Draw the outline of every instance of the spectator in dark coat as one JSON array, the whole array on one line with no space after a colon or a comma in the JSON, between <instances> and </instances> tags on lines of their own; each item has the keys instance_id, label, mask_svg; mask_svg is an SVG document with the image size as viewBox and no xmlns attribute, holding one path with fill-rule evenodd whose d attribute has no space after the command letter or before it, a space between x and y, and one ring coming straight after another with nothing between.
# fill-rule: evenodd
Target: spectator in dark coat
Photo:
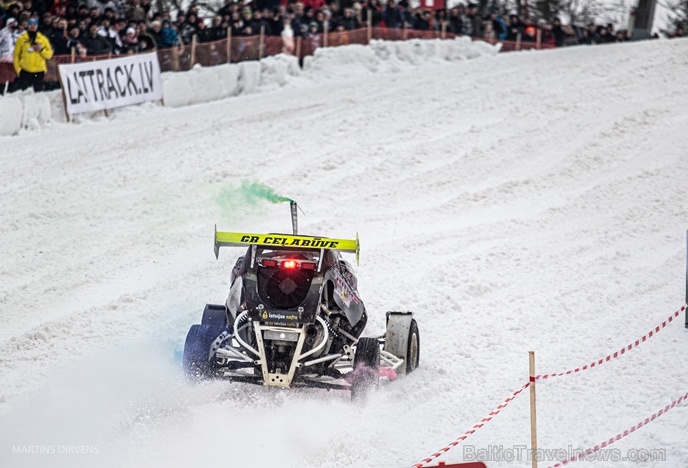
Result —
<instances>
[{"instance_id":1,"label":"spectator in dark coat","mask_svg":"<svg viewBox=\"0 0 688 468\"><path fill-rule=\"evenodd\" d=\"M141 7L142 7L144 11L146 16L148 16L151 10L151 0L141 0ZM133 0L135 1L137 0Z\"/></svg>"},{"instance_id":2,"label":"spectator in dark coat","mask_svg":"<svg viewBox=\"0 0 688 468\"><path fill-rule=\"evenodd\" d=\"M286 10L283 5L273 10L272 14L267 16L266 20L270 23L270 28L273 36L281 36L282 32L284 29L284 19L286 14Z\"/></svg>"},{"instance_id":3,"label":"spectator in dark coat","mask_svg":"<svg viewBox=\"0 0 688 468\"><path fill-rule=\"evenodd\" d=\"M507 33L505 39L508 41L516 41L521 33L522 35L522 24L519 17L516 15L510 15L509 20L507 27Z\"/></svg>"},{"instance_id":4,"label":"spectator in dark coat","mask_svg":"<svg viewBox=\"0 0 688 468\"><path fill-rule=\"evenodd\" d=\"M44 36L49 37L53 31L51 23L52 17L49 13L45 13L40 21L39 30Z\"/></svg>"},{"instance_id":5,"label":"spectator in dark coat","mask_svg":"<svg viewBox=\"0 0 688 468\"><path fill-rule=\"evenodd\" d=\"M338 22L344 27L344 29L348 31L360 28L360 24L355 16L353 8L345 8L343 15Z\"/></svg>"},{"instance_id":6,"label":"spectator in dark coat","mask_svg":"<svg viewBox=\"0 0 688 468\"><path fill-rule=\"evenodd\" d=\"M89 12L86 4L80 4L78 7L76 16L78 20L81 20L87 17Z\"/></svg>"},{"instance_id":7,"label":"spectator in dark coat","mask_svg":"<svg viewBox=\"0 0 688 468\"><path fill-rule=\"evenodd\" d=\"M140 0L134 0L130 4L129 1L125 11L125 16L128 20L137 22L145 20L146 16L146 11L142 5Z\"/></svg>"},{"instance_id":8,"label":"spectator in dark coat","mask_svg":"<svg viewBox=\"0 0 688 468\"><path fill-rule=\"evenodd\" d=\"M594 43L594 36L592 36L587 28L586 28L581 31L581 35L579 39L579 44L588 45L590 45Z\"/></svg>"},{"instance_id":9,"label":"spectator in dark coat","mask_svg":"<svg viewBox=\"0 0 688 468\"><path fill-rule=\"evenodd\" d=\"M197 23L197 42L209 42L211 37L211 29L207 27L205 21L201 20Z\"/></svg>"},{"instance_id":10,"label":"spectator in dark coat","mask_svg":"<svg viewBox=\"0 0 688 468\"><path fill-rule=\"evenodd\" d=\"M382 16L381 7L378 0L369 0L364 6L362 10L362 22L367 23L370 14L371 22L373 27L377 27L382 20Z\"/></svg>"},{"instance_id":11,"label":"spectator in dark coat","mask_svg":"<svg viewBox=\"0 0 688 468\"><path fill-rule=\"evenodd\" d=\"M104 18L101 22L98 30L98 34L102 37L106 39L110 45L111 52L118 54L122 51L123 45L120 38L118 33L113 27L110 22L109 18Z\"/></svg>"},{"instance_id":12,"label":"spectator in dark coat","mask_svg":"<svg viewBox=\"0 0 688 468\"><path fill-rule=\"evenodd\" d=\"M318 22L318 33L320 34L324 33L325 29L325 24L327 23L328 32L332 29L329 21L325 16L325 15L322 9L315 14L315 20L317 24Z\"/></svg>"},{"instance_id":13,"label":"spectator in dark coat","mask_svg":"<svg viewBox=\"0 0 688 468\"><path fill-rule=\"evenodd\" d=\"M148 52L157 49L157 44L154 37L149 33L146 27L144 22L140 22L137 28L137 39L139 52Z\"/></svg>"},{"instance_id":14,"label":"spectator in dark coat","mask_svg":"<svg viewBox=\"0 0 688 468\"><path fill-rule=\"evenodd\" d=\"M33 13L37 13L35 9L31 0L25 0L20 4L22 4L23 10L26 13L30 16L34 16Z\"/></svg>"},{"instance_id":15,"label":"spectator in dark coat","mask_svg":"<svg viewBox=\"0 0 688 468\"><path fill-rule=\"evenodd\" d=\"M554 18L552 22L552 34L554 38L554 42L556 47L562 47L564 44L564 39L566 38L566 34L563 29L562 24L559 18Z\"/></svg>"},{"instance_id":16,"label":"spectator in dark coat","mask_svg":"<svg viewBox=\"0 0 688 468\"><path fill-rule=\"evenodd\" d=\"M242 32L244 28L244 22L240 15L238 11L233 13L232 14L230 24L231 32L234 37L242 35Z\"/></svg>"},{"instance_id":17,"label":"spectator in dark coat","mask_svg":"<svg viewBox=\"0 0 688 468\"><path fill-rule=\"evenodd\" d=\"M71 48L69 43L71 39L68 32L66 19L59 19L57 27L49 37L51 43L53 47L54 53L56 55L69 55L71 52Z\"/></svg>"},{"instance_id":18,"label":"spectator in dark coat","mask_svg":"<svg viewBox=\"0 0 688 468\"><path fill-rule=\"evenodd\" d=\"M430 22L431 16L430 11L424 10L416 13L414 21L414 29L422 31L430 31Z\"/></svg>"},{"instance_id":19,"label":"spectator in dark coat","mask_svg":"<svg viewBox=\"0 0 688 468\"><path fill-rule=\"evenodd\" d=\"M79 30L79 34L81 38L85 37L88 32L88 27L90 20L88 17L77 21L77 26Z\"/></svg>"},{"instance_id":20,"label":"spectator in dark coat","mask_svg":"<svg viewBox=\"0 0 688 468\"><path fill-rule=\"evenodd\" d=\"M65 16L68 20L76 19L77 17L77 9L75 4L71 3L70 3L68 4L67 4Z\"/></svg>"},{"instance_id":21,"label":"spectator in dark coat","mask_svg":"<svg viewBox=\"0 0 688 468\"><path fill-rule=\"evenodd\" d=\"M156 21L151 22L151 27L147 31L148 35L149 35L153 38L155 45L157 49L163 48L163 41L161 36L162 30L162 25L161 21L154 20Z\"/></svg>"},{"instance_id":22,"label":"spectator in dark coat","mask_svg":"<svg viewBox=\"0 0 688 468\"><path fill-rule=\"evenodd\" d=\"M615 42L615 36L612 32L609 26L600 26L598 33L598 43L611 43Z\"/></svg>"},{"instance_id":23,"label":"spectator in dark coat","mask_svg":"<svg viewBox=\"0 0 688 468\"><path fill-rule=\"evenodd\" d=\"M467 20L471 22L471 35L474 37L482 37L484 33L483 28L483 20L478 11L478 6L474 4L470 4L468 9Z\"/></svg>"},{"instance_id":24,"label":"spectator in dark coat","mask_svg":"<svg viewBox=\"0 0 688 468\"><path fill-rule=\"evenodd\" d=\"M226 16L224 15L230 16L235 10L236 12L236 4L234 0L225 0L225 4L216 12L220 16Z\"/></svg>"},{"instance_id":25,"label":"spectator in dark coat","mask_svg":"<svg viewBox=\"0 0 688 468\"><path fill-rule=\"evenodd\" d=\"M175 29L179 35L181 43L185 45L185 39L183 33L183 29L184 25L186 22L186 16L183 12L178 12L176 18L176 19L173 24L173 25Z\"/></svg>"},{"instance_id":26,"label":"spectator in dark coat","mask_svg":"<svg viewBox=\"0 0 688 468\"><path fill-rule=\"evenodd\" d=\"M98 33L99 26L95 22L90 24L88 32L82 39L82 43L87 50L87 54L91 56L96 55L105 55L112 52L109 41Z\"/></svg>"},{"instance_id":27,"label":"spectator in dark coat","mask_svg":"<svg viewBox=\"0 0 688 468\"><path fill-rule=\"evenodd\" d=\"M252 13L250 7L244 7L242 11L241 16L243 27L240 33L243 36L247 36L256 35L257 33L253 28L252 17Z\"/></svg>"},{"instance_id":28,"label":"spectator in dark coat","mask_svg":"<svg viewBox=\"0 0 688 468\"><path fill-rule=\"evenodd\" d=\"M216 41L224 39L227 37L227 24L223 23L223 17L218 15L213 18L212 26L208 29L207 40L210 41Z\"/></svg>"},{"instance_id":29,"label":"spectator in dark coat","mask_svg":"<svg viewBox=\"0 0 688 468\"><path fill-rule=\"evenodd\" d=\"M71 52L72 47L73 48L77 49L81 56L86 54L86 50L81 41L81 30L75 25L69 28L67 48L68 47Z\"/></svg>"},{"instance_id":30,"label":"spectator in dark coat","mask_svg":"<svg viewBox=\"0 0 688 468\"><path fill-rule=\"evenodd\" d=\"M253 12L252 18L250 22L254 34L260 34L262 29L265 35L272 35L270 24L265 20L264 20L262 15L260 11L257 10Z\"/></svg>"},{"instance_id":31,"label":"spectator in dark coat","mask_svg":"<svg viewBox=\"0 0 688 468\"><path fill-rule=\"evenodd\" d=\"M18 22L21 11L21 7L16 3L12 4L7 9L5 17L8 18L15 18Z\"/></svg>"},{"instance_id":32,"label":"spectator in dark coat","mask_svg":"<svg viewBox=\"0 0 688 468\"><path fill-rule=\"evenodd\" d=\"M452 8L449 15L448 32L452 34L459 35L463 35L463 22L461 17L459 13L459 8Z\"/></svg>"},{"instance_id":33,"label":"spectator in dark coat","mask_svg":"<svg viewBox=\"0 0 688 468\"><path fill-rule=\"evenodd\" d=\"M384 24L388 28L395 29L403 27L403 22L402 13L398 6L396 5L394 0L388 0L382 14Z\"/></svg>"},{"instance_id":34,"label":"spectator in dark coat","mask_svg":"<svg viewBox=\"0 0 688 468\"><path fill-rule=\"evenodd\" d=\"M99 21L101 17L100 11L98 7L92 7L89 11L89 17L91 20L91 22L99 22Z\"/></svg>"},{"instance_id":35,"label":"spectator in dark coat","mask_svg":"<svg viewBox=\"0 0 688 468\"><path fill-rule=\"evenodd\" d=\"M198 33L197 18L195 14L190 14L186 16L186 21L184 21L178 29L178 31L181 41L186 45L191 44L193 36Z\"/></svg>"}]
</instances>

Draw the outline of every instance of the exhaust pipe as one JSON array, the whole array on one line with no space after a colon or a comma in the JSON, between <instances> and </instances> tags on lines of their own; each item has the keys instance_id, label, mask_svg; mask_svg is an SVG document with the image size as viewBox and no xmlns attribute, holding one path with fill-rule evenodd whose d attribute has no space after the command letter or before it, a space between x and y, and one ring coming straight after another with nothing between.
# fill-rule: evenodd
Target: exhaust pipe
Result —
<instances>
[{"instance_id":1,"label":"exhaust pipe","mask_svg":"<svg viewBox=\"0 0 688 468\"><path fill-rule=\"evenodd\" d=\"M298 235L298 214L297 216L298 209L297 204L295 201L291 200L290 202L291 216L292 221L293 235Z\"/></svg>"}]
</instances>

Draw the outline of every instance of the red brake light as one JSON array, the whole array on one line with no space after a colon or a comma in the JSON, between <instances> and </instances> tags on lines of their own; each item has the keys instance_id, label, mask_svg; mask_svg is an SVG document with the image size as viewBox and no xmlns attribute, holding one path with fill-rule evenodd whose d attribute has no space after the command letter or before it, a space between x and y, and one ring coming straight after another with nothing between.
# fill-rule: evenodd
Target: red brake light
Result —
<instances>
[{"instance_id":1,"label":"red brake light","mask_svg":"<svg viewBox=\"0 0 688 468\"><path fill-rule=\"evenodd\" d=\"M315 270L317 266L315 263L311 263L303 262L305 263L301 263L301 268L305 270Z\"/></svg>"},{"instance_id":2,"label":"red brake light","mask_svg":"<svg viewBox=\"0 0 688 468\"><path fill-rule=\"evenodd\" d=\"M287 260L289 261L283 261L282 264L282 268L288 269L292 269L296 268L297 265L295 261L291 260Z\"/></svg>"},{"instance_id":3,"label":"red brake light","mask_svg":"<svg viewBox=\"0 0 688 468\"><path fill-rule=\"evenodd\" d=\"M277 262L274 260L263 260L262 262L262 266L265 267L269 268L273 268L277 267Z\"/></svg>"}]
</instances>

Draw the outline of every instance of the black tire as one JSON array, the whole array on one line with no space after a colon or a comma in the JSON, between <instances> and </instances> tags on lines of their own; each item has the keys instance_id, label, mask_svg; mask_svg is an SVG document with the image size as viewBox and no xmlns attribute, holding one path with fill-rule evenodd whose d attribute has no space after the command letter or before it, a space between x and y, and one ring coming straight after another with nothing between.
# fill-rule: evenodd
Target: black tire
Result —
<instances>
[{"instance_id":1,"label":"black tire","mask_svg":"<svg viewBox=\"0 0 688 468\"><path fill-rule=\"evenodd\" d=\"M408 374L415 370L419 366L420 358L420 343L419 332L416 320L412 319L409 331L406 366L406 373Z\"/></svg>"},{"instance_id":2,"label":"black tire","mask_svg":"<svg viewBox=\"0 0 688 468\"><path fill-rule=\"evenodd\" d=\"M209 354L211 343L209 340L210 335L208 332L209 326L196 324L191 327L186 337L183 355L183 368L184 372L189 379L193 381L198 381L212 377L215 367L214 363L210 361Z\"/></svg>"},{"instance_id":3,"label":"black tire","mask_svg":"<svg viewBox=\"0 0 688 468\"><path fill-rule=\"evenodd\" d=\"M359 339L356 348L353 366L353 374L351 384L351 395L352 401L362 400L370 389L378 388L379 380L380 350L377 338L364 337Z\"/></svg>"}]
</instances>

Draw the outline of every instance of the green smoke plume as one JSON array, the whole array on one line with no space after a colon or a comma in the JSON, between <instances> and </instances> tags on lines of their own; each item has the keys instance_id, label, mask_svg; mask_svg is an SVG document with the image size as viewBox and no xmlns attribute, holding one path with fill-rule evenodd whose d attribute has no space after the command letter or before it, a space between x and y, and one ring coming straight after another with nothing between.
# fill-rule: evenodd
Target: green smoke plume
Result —
<instances>
[{"instance_id":1,"label":"green smoke plume","mask_svg":"<svg viewBox=\"0 0 688 468\"><path fill-rule=\"evenodd\" d=\"M246 207L254 207L265 201L272 203L292 202L290 198L277 194L275 190L260 182L244 180L238 187L232 183L218 192L217 201L225 219L232 219L246 212Z\"/></svg>"},{"instance_id":2,"label":"green smoke plume","mask_svg":"<svg viewBox=\"0 0 688 468\"><path fill-rule=\"evenodd\" d=\"M278 194L271 188L257 181L251 182L245 180L242 181L240 190L243 197L250 203L257 203L263 200L273 203L292 202L293 200Z\"/></svg>"}]
</instances>

